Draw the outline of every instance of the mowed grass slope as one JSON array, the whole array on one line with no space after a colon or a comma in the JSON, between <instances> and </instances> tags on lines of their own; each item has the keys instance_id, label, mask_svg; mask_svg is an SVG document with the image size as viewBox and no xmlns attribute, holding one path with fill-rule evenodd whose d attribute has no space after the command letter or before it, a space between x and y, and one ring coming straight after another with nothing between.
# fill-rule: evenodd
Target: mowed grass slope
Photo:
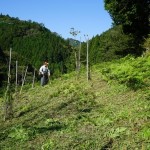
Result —
<instances>
[{"instance_id":1,"label":"mowed grass slope","mask_svg":"<svg viewBox=\"0 0 150 150\"><path fill-rule=\"evenodd\" d=\"M92 69L91 80L87 83L86 77L86 73L81 74L78 80L76 80L75 75L66 75L60 79L55 80L44 87L37 86L33 89L24 87L21 95L19 95L17 100L14 100L13 107L14 105L14 118L4 122L2 116L0 122L0 149L5 150L108 150L106 149L115 150L146 150L150 149L150 130L149 119L150 115L149 106L149 97L145 91L140 89L135 91L127 88L126 86L115 83L109 84L103 80L99 71ZM0 105L3 106L2 99ZM3 112L1 111L1 117Z\"/></svg>"}]
</instances>

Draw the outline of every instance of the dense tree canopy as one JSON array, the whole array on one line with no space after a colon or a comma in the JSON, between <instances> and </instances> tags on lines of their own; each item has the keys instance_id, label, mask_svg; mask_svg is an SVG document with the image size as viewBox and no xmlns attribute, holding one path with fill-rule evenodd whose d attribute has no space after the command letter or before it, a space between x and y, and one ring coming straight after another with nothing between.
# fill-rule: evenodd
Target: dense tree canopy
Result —
<instances>
[{"instance_id":1,"label":"dense tree canopy","mask_svg":"<svg viewBox=\"0 0 150 150\"><path fill-rule=\"evenodd\" d=\"M14 60L12 67L15 66L15 61L18 61L19 66L30 66L34 67L38 71L40 67L43 63L44 61L48 61L49 63L49 67L51 71L51 74L53 78L58 77L62 74L74 70L74 61L72 61L71 57L72 53L72 49L68 40L63 39L59 34L52 32L46 28L45 28L43 24L35 23L37 22L32 22L31 20L27 21L20 20L17 18L10 17L9 15L4 15L0 14L0 69L0 83L2 83L3 77L7 77L7 71L9 56L9 52L10 48L12 48L12 52L13 62Z\"/></svg>"},{"instance_id":2,"label":"dense tree canopy","mask_svg":"<svg viewBox=\"0 0 150 150\"><path fill-rule=\"evenodd\" d=\"M109 13L112 18L114 25L123 25L123 32L132 35L134 38L134 47L135 45L137 50L139 45L141 43L142 43L144 38L147 37L147 36L149 32L149 23L150 15L149 17L150 11L150 1L148 0L109 0L105 0L105 8ZM135 51L135 53L140 54L140 52L139 51Z\"/></svg>"},{"instance_id":3,"label":"dense tree canopy","mask_svg":"<svg viewBox=\"0 0 150 150\"><path fill-rule=\"evenodd\" d=\"M66 40L61 37L57 34L52 32L46 28L45 28L43 24L35 23L37 22L19 20L18 18L14 18L0 14L0 29L1 27L0 34L0 47L1 47L0 51L5 52L3 51L8 51L12 46L13 51L17 52L18 54L19 55L15 58L19 61L19 64L23 64L25 58L26 62L26 63L31 64L37 68L39 68L45 60L49 61L50 66L51 68L51 72L53 72L58 69L60 73L64 73L67 72L67 63L72 63L69 61L65 61L68 60L71 54L71 49L66 45L69 45L69 41ZM56 66L58 67L58 64L62 64L57 69Z\"/></svg>"},{"instance_id":4,"label":"dense tree canopy","mask_svg":"<svg viewBox=\"0 0 150 150\"><path fill-rule=\"evenodd\" d=\"M120 58L132 53L132 46L131 48L132 43L130 43L133 39L128 35L124 34L122 29L122 25L118 25L104 32L100 35L97 35L90 40L89 43L89 53L90 63L95 64L95 63L99 63L105 61L111 61L111 60ZM86 60L86 43L82 43L82 49L81 58L82 60Z\"/></svg>"}]
</instances>

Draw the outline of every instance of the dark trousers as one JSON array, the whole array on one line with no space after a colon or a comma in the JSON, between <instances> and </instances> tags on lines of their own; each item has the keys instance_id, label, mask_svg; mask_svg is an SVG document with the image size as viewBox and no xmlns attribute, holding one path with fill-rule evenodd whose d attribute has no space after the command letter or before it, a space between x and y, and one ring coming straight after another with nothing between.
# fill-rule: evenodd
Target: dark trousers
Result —
<instances>
[{"instance_id":1,"label":"dark trousers","mask_svg":"<svg viewBox=\"0 0 150 150\"><path fill-rule=\"evenodd\" d=\"M48 82L48 76L42 76L41 79L41 86L43 86L47 84Z\"/></svg>"}]
</instances>

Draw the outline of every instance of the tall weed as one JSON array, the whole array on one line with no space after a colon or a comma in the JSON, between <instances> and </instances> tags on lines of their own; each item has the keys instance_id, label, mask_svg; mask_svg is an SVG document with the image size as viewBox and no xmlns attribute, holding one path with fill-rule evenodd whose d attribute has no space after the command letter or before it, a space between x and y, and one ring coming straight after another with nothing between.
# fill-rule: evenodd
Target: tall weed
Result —
<instances>
[{"instance_id":1,"label":"tall weed","mask_svg":"<svg viewBox=\"0 0 150 150\"><path fill-rule=\"evenodd\" d=\"M100 70L102 74L104 79L108 81L111 80L115 80L120 83L123 84L124 84L128 87L135 90L146 87L148 87L150 83L150 76L149 78L150 72L150 57L143 57L135 58L131 56L126 56L128 57L123 58L118 61L114 62L116 63L111 63Z\"/></svg>"}]
</instances>

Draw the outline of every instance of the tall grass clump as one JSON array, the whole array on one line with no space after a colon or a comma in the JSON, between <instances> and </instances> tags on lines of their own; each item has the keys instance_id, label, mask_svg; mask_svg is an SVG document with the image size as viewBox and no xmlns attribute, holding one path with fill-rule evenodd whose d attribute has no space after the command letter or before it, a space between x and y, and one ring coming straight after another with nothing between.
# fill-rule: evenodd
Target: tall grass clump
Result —
<instances>
[{"instance_id":1,"label":"tall grass clump","mask_svg":"<svg viewBox=\"0 0 150 150\"><path fill-rule=\"evenodd\" d=\"M132 56L126 56L126 57L119 60L114 63L111 63L101 69L101 73L102 73L104 79L108 81L116 80L118 82L122 84L124 84L128 87L135 90L146 87L148 87L150 83L150 63L150 56L144 57L135 58Z\"/></svg>"}]
</instances>

